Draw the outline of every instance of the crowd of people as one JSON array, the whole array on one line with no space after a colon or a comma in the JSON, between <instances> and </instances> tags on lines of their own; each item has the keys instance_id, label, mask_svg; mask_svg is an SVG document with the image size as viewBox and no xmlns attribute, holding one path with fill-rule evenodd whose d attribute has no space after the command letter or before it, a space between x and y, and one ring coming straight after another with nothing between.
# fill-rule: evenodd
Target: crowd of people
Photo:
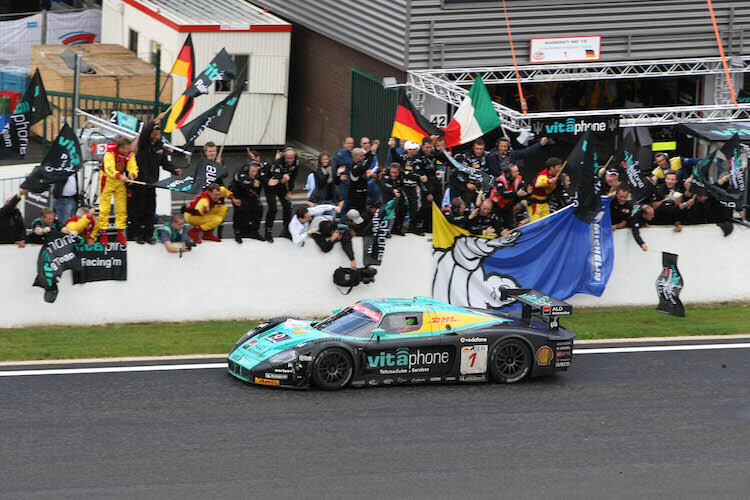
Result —
<instances>
[{"instance_id":1,"label":"crowd of people","mask_svg":"<svg viewBox=\"0 0 750 500\"><path fill-rule=\"evenodd\" d=\"M356 147L354 137L345 138L341 147L333 156L322 152L305 182L306 205L293 207L292 198L300 168L300 159L292 147L278 152L272 161L266 162L249 148L247 161L227 183L219 176L164 224L155 228L155 189L147 185L159 179L159 168L179 176L183 171L172 163L163 148L159 128L160 115L145 125L136 142L122 137L108 147L101 168L98 219L92 207L76 207L77 186L75 176L53 187L53 209L45 209L28 232L14 207L25 193L21 192L6 203L0 214L0 242L43 243L46 233L55 230L82 236L86 241L108 243L109 215L114 198L116 238L123 246L129 239L141 243L163 243L169 253L179 253L205 241L221 241L220 230L232 205L234 238L240 244L244 237L273 243L275 218L281 208L282 230L275 236L289 239L299 246L311 239L326 253L338 242L356 268L351 237L366 234L373 216L380 207L393 201L395 213L392 235L402 236L407 232L421 236L432 231L432 204L437 204L447 219L474 235L490 236L505 233L521 225L538 220L572 203L575 196L562 159L548 156L541 170L529 181L522 178L518 163L543 149L548 143L546 136L525 149L512 149L510 138L500 138L496 147L490 150L482 139L475 140L465 152L454 154L454 165L445 151L442 136L425 137L420 143L389 138L384 164L378 161L379 141L362 137ZM611 197L612 230L631 228L636 242L647 251L639 229L653 225L670 225L680 232L682 225L728 221L733 212L703 193L691 193L691 173L698 159L674 157L659 152L654 159L654 170L641 173L647 195L635 201L626 181L625 169L618 165L602 167L596 189L603 196ZM203 149L205 159L221 163L215 143L207 143ZM727 182L726 176L717 181L720 186Z\"/></svg>"}]
</instances>

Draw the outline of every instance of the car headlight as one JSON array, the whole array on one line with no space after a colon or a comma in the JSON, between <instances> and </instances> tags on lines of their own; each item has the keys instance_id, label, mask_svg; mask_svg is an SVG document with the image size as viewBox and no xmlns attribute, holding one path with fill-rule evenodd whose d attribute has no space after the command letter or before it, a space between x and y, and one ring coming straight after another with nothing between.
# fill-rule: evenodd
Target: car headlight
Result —
<instances>
[{"instance_id":1,"label":"car headlight","mask_svg":"<svg viewBox=\"0 0 750 500\"><path fill-rule=\"evenodd\" d=\"M276 364L288 363L296 360L298 356L298 352L294 350L286 351L277 354L268 359L269 363Z\"/></svg>"}]
</instances>

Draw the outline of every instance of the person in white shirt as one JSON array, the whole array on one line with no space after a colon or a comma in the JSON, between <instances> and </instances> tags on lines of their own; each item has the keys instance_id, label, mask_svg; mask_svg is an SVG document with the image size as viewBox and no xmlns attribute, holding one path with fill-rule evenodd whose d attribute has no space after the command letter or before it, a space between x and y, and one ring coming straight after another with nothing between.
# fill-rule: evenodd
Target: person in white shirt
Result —
<instances>
[{"instance_id":1,"label":"person in white shirt","mask_svg":"<svg viewBox=\"0 0 750 500\"><path fill-rule=\"evenodd\" d=\"M311 208L305 207L297 207L295 214L289 222L288 229L291 235L293 243L297 245L302 245L309 234L317 232L317 228L311 228L310 225L313 217L321 215L328 211L332 210L339 214L340 209L337 205L322 204Z\"/></svg>"}]
</instances>

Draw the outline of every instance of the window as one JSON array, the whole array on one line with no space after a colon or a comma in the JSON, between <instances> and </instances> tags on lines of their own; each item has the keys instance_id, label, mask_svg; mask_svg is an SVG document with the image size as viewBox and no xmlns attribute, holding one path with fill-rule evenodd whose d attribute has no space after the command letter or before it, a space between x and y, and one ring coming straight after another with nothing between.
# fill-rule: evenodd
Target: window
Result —
<instances>
[{"instance_id":1,"label":"window","mask_svg":"<svg viewBox=\"0 0 750 500\"><path fill-rule=\"evenodd\" d=\"M382 327L386 332L388 334L407 334L421 329L422 325L422 320L423 314L418 312L414 312L412 313L396 313L387 315L383 323Z\"/></svg>"},{"instance_id":2,"label":"window","mask_svg":"<svg viewBox=\"0 0 750 500\"><path fill-rule=\"evenodd\" d=\"M138 51L138 33L132 29L129 29L129 36L128 49L136 53L137 55Z\"/></svg>"},{"instance_id":3,"label":"window","mask_svg":"<svg viewBox=\"0 0 750 500\"><path fill-rule=\"evenodd\" d=\"M243 92L248 91L248 86L247 82L249 71L249 55L231 55L231 56L235 63L238 73L236 80L238 82L242 82L243 86ZM215 92L231 92L234 88L234 81L228 80L223 81L215 81Z\"/></svg>"},{"instance_id":4,"label":"window","mask_svg":"<svg viewBox=\"0 0 750 500\"><path fill-rule=\"evenodd\" d=\"M347 308L315 325L316 329L331 334L364 338L369 337L380 318L380 313L358 303L351 307Z\"/></svg>"}]
</instances>

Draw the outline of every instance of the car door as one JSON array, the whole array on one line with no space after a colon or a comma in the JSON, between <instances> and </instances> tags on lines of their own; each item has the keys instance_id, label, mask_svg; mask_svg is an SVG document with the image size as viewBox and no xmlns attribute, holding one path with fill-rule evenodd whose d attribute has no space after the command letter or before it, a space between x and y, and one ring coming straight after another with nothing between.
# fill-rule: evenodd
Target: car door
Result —
<instances>
[{"instance_id":1,"label":"car door","mask_svg":"<svg viewBox=\"0 0 750 500\"><path fill-rule=\"evenodd\" d=\"M443 370L442 374L446 381L480 379L485 377L487 369L488 341L487 336L474 335L465 331L472 325L484 321L484 319L451 310L431 309L428 314L432 326L434 338L448 354L449 364L442 365Z\"/></svg>"},{"instance_id":2,"label":"car door","mask_svg":"<svg viewBox=\"0 0 750 500\"><path fill-rule=\"evenodd\" d=\"M429 314L423 311L397 312L385 314L378 328L385 331L379 338L374 336L368 343L363 362L364 375L378 375L400 383L411 382L425 382L440 375L443 370L442 365L449 363L449 356L433 332Z\"/></svg>"}]
</instances>

